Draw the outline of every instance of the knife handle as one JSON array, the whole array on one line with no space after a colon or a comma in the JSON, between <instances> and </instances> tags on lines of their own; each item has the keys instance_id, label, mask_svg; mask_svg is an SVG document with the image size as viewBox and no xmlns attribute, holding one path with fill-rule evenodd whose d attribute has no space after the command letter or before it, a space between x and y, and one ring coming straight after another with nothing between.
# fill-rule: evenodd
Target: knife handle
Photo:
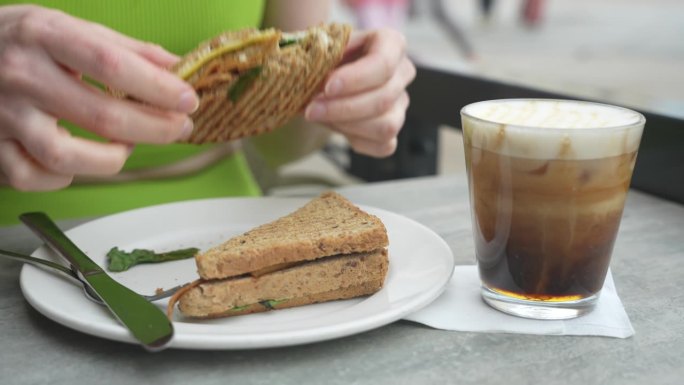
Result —
<instances>
[{"instance_id":1,"label":"knife handle","mask_svg":"<svg viewBox=\"0 0 684 385\"><path fill-rule=\"evenodd\" d=\"M19 215L19 219L26 225L53 250L66 260L71 263L73 267L80 271L83 276L87 276L91 274L103 272L100 266L93 261L73 243L51 219L44 212L32 212Z\"/></svg>"}]
</instances>

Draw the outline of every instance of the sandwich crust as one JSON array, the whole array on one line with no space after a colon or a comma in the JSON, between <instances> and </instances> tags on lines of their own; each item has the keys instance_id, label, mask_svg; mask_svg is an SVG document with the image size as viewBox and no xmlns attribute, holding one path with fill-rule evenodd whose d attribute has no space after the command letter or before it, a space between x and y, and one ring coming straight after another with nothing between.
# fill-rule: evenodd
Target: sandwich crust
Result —
<instances>
[{"instance_id":1,"label":"sandwich crust","mask_svg":"<svg viewBox=\"0 0 684 385\"><path fill-rule=\"evenodd\" d=\"M179 309L184 316L196 318L216 318L260 312L340 299L346 299L374 293L382 288L388 269L389 262L386 249L380 249L373 252L334 256L313 261L256 278L245 276L202 283L183 294L179 301Z\"/></svg>"},{"instance_id":2,"label":"sandwich crust","mask_svg":"<svg viewBox=\"0 0 684 385\"><path fill-rule=\"evenodd\" d=\"M378 218L363 211L338 193L326 192L290 214L258 227L197 255L195 259L200 277L205 280L218 279L235 276L263 269L273 265L312 260L333 255L366 252L385 248L389 242L384 224Z\"/></svg>"}]
</instances>

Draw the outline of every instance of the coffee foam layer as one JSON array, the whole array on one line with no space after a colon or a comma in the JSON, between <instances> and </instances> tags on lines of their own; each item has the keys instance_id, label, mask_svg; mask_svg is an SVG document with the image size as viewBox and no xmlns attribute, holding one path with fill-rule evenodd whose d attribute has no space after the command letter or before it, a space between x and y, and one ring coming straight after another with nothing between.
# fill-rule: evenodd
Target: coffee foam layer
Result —
<instances>
[{"instance_id":1,"label":"coffee foam layer","mask_svg":"<svg viewBox=\"0 0 684 385\"><path fill-rule=\"evenodd\" d=\"M472 146L507 155L533 159L592 159L614 156L637 151L643 129L644 120L641 114L627 109L594 103L550 100L496 100L476 103L466 106L462 111L463 130L466 138Z\"/></svg>"}]
</instances>

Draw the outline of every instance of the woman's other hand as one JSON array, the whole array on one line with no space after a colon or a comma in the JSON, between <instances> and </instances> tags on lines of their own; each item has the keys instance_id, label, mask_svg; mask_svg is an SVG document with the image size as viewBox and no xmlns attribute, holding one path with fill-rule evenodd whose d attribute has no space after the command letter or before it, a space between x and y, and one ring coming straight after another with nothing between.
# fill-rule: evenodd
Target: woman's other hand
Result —
<instances>
[{"instance_id":1,"label":"woman's other hand","mask_svg":"<svg viewBox=\"0 0 684 385\"><path fill-rule=\"evenodd\" d=\"M397 145L397 136L404 122L409 100L406 87L415 77L416 69L406 55L405 48L405 38L397 31L389 29L357 32L352 35L344 56L342 64L330 75L325 84L323 92L309 104L305 111L305 116L308 120L324 123L345 136L354 150L359 153L376 157L384 157L393 154Z\"/></svg>"}]
</instances>

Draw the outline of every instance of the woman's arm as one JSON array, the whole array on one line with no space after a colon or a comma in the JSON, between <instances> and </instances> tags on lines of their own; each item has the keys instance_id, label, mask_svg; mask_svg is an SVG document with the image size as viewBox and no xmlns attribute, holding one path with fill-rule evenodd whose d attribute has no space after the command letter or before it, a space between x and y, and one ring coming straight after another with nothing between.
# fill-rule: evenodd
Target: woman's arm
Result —
<instances>
[{"instance_id":1,"label":"woman's arm","mask_svg":"<svg viewBox=\"0 0 684 385\"><path fill-rule=\"evenodd\" d=\"M330 130L323 125L306 121L300 116L272 132L248 139L249 143L246 147L248 151L255 151L261 163L265 163L269 168L274 168L301 158L323 147L330 136ZM287 31L301 30L326 21L329 17L330 1L324 0L267 0L262 27L272 27ZM263 165L253 165L253 167L263 167Z\"/></svg>"},{"instance_id":2,"label":"woman's arm","mask_svg":"<svg viewBox=\"0 0 684 385\"><path fill-rule=\"evenodd\" d=\"M322 23L327 21L330 13L331 3L329 0L267 0L263 23L263 27L274 27L286 31L292 31L304 29L317 24Z\"/></svg>"}]
</instances>

